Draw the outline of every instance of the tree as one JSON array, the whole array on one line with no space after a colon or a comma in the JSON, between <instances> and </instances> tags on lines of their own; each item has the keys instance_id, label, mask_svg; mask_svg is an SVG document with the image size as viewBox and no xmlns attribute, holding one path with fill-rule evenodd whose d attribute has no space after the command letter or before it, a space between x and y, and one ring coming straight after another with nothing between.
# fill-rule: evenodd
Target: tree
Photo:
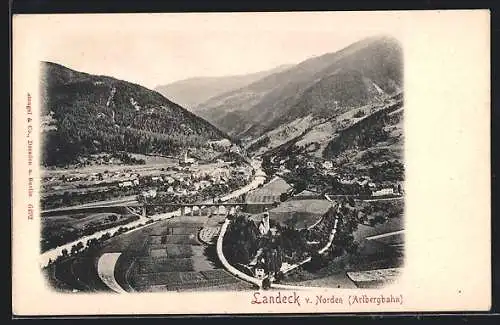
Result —
<instances>
[{"instance_id":1,"label":"tree","mask_svg":"<svg viewBox=\"0 0 500 325\"><path fill-rule=\"evenodd\" d=\"M61 252L63 257L67 257L68 255L68 250L67 249L63 249Z\"/></svg>"},{"instance_id":2,"label":"tree","mask_svg":"<svg viewBox=\"0 0 500 325\"><path fill-rule=\"evenodd\" d=\"M284 278L285 276L283 272L281 271L280 271L276 273L275 277L275 281L276 283L280 283Z\"/></svg>"},{"instance_id":3,"label":"tree","mask_svg":"<svg viewBox=\"0 0 500 325\"><path fill-rule=\"evenodd\" d=\"M100 237L100 241L105 241L111 238L111 236L109 232L107 232Z\"/></svg>"},{"instance_id":4,"label":"tree","mask_svg":"<svg viewBox=\"0 0 500 325\"><path fill-rule=\"evenodd\" d=\"M98 246L98 240L94 238L91 238L91 239L87 241L87 247L90 249L92 249Z\"/></svg>"},{"instance_id":5,"label":"tree","mask_svg":"<svg viewBox=\"0 0 500 325\"><path fill-rule=\"evenodd\" d=\"M262 282L262 289L266 290L270 289L271 285L271 283L269 279L270 278L265 278Z\"/></svg>"},{"instance_id":6,"label":"tree","mask_svg":"<svg viewBox=\"0 0 500 325\"><path fill-rule=\"evenodd\" d=\"M309 269L315 271L323 267L325 263L324 259L323 258L319 253L315 252L314 251L311 255L311 260L308 264Z\"/></svg>"},{"instance_id":7,"label":"tree","mask_svg":"<svg viewBox=\"0 0 500 325\"><path fill-rule=\"evenodd\" d=\"M82 242L80 241L76 244L76 247L77 251L81 250L83 247L84 249L84 246Z\"/></svg>"}]
</instances>

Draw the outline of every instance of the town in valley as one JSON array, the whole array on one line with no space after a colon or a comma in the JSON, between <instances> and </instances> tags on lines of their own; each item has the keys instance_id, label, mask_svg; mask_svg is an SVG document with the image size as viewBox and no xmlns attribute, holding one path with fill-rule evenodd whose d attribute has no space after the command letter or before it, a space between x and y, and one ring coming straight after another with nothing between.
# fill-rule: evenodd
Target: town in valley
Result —
<instances>
[{"instance_id":1,"label":"town in valley","mask_svg":"<svg viewBox=\"0 0 500 325\"><path fill-rule=\"evenodd\" d=\"M342 49L253 74L191 79L159 85L153 89L113 77L78 71L59 63L41 61L41 133L43 137L40 201L41 213L40 266L49 286L60 292L149 292L250 291L258 305L270 294L255 290L282 290L288 303L298 303L294 288L379 288L396 281L404 266L404 199L405 195L403 62L400 42L389 35L362 39ZM314 304L343 304L342 297L317 295L311 298Z\"/></svg>"}]
</instances>

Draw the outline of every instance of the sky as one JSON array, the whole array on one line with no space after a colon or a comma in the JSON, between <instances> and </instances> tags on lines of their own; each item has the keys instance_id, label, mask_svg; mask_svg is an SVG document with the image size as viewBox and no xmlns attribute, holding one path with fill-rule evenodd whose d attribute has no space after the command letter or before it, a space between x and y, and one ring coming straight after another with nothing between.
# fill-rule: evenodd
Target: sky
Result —
<instances>
[{"instance_id":1,"label":"sky","mask_svg":"<svg viewBox=\"0 0 500 325\"><path fill-rule=\"evenodd\" d=\"M365 37L383 34L401 38L401 25L405 22L398 13L380 12L312 12L308 13L224 13L152 14L96 14L34 15L17 18L27 19L36 37L36 55L42 60L58 63L76 70L94 74L106 75L143 85L150 88L193 77L235 75L244 74L271 69L280 65L298 63L309 58L338 50Z\"/></svg>"}]
</instances>

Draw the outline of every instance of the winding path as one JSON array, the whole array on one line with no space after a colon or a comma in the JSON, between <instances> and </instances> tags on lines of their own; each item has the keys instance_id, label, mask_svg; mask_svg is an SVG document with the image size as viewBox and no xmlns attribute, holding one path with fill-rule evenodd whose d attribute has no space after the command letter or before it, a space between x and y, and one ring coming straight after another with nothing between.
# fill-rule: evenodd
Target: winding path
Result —
<instances>
[{"instance_id":1,"label":"winding path","mask_svg":"<svg viewBox=\"0 0 500 325\"><path fill-rule=\"evenodd\" d=\"M223 239L230 221L229 219L226 219L224 223L221 228L217 242L217 254L221 262L226 269L228 271L232 274L241 279L248 282L258 286L259 288L262 287L262 280L252 277L238 270L229 263L225 257L223 253Z\"/></svg>"},{"instance_id":2,"label":"winding path","mask_svg":"<svg viewBox=\"0 0 500 325\"><path fill-rule=\"evenodd\" d=\"M106 284L112 291L119 293L127 293L118 283L115 278L114 273L115 266L120 255L121 255L121 251L120 253L106 253L101 256L98 261L97 270L99 276L105 285Z\"/></svg>"}]
</instances>

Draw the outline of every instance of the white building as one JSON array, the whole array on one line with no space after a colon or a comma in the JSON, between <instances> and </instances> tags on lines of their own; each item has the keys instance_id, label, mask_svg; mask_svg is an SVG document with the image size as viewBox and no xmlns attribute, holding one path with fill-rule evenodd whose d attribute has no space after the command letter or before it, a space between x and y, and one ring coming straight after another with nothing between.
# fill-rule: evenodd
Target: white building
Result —
<instances>
[{"instance_id":1,"label":"white building","mask_svg":"<svg viewBox=\"0 0 500 325\"><path fill-rule=\"evenodd\" d=\"M323 168L326 169L331 169L333 168L333 164L332 161L324 161L322 165Z\"/></svg>"},{"instance_id":2,"label":"white building","mask_svg":"<svg viewBox=\"0 0 500 325\"><path fill-rule=\"evenodd\" d=\"M355 183L355 180L343 178L339 180L339 183L346 185L351 185Z\"/></svg>"},{"instance_id":3,"label":"white building","mask_svg":"<svg viewBox=\"0 0 500 325\"><path fill-rule=\"evenodd\" d=\"M161 176L153 176L152 179L152 181L156 182L160 181L164 181L163 180Z\"/></svg>"},{"instance_id":4,"label":"white building","mask_svg":"<svg viewBox=\"0 0 500 325\"><path fill-rule=\"evenodd\" d=\"M133 185L132 181L126 181L119 183L119 187L132 187Z\"/></svg>"},{"instance_id":5,"label":"white building","mask_svg":"<svg viewBox=\"0 0 500 325\"><path fill-rule=\"evenodd\" d=\"M378 191L373 192L372 195L373 196L379 196L390 195L394 194L394 189L392 188L385 188Z\"/></svg>"},{"instance_id":6,"label":"white building","mask_svg":"<svg viewBox=\"0 0 500 325\"><path fill-rule=\"evenodd\" d=\"M262 220L259 224L259 230L262 235L267 234L270 230L270 224L269 215L266 211L266 213L264 213L264 216Z\"/></svg>"},{"instance_id":7,"label":"white building","mask_svg":"<svg viewBox=\"0 0 500 325\"><path fill-rule=\"evenodd\" d=\"M188 158L187 151L184 154L184 158L179 160L179 165L184 166L192 165L195 164L195 159L193 158Z\"/></svg>"}]
</instances>

